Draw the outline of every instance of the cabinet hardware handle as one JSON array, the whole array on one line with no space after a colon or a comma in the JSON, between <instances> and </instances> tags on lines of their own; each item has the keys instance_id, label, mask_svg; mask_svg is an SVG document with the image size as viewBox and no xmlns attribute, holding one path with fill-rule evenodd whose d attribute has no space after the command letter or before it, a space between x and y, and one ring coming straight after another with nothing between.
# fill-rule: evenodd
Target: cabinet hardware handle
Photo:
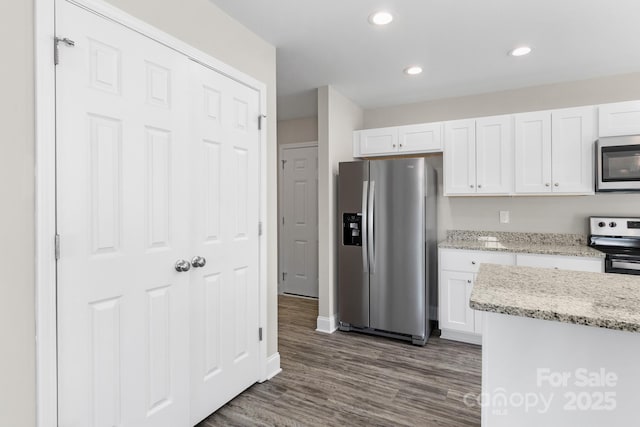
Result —
<instances>
[{"instance_id":1,"label":"cabinet hardware handle","mask_svg":"<svg viewBox=\"0 0 640 427\"><path fill-rule=\"evenodd\" d=\"M559 187L559 183L556 182L554 185L555 187Z\"/></svg>"},{"instance_id":2,"label":"cabinet hardware handle","mask_svg":"<svg viewBox=\"0 0 640 427\"><path fill-rule=\"evenodd\" d=\"M470 185L470 188L474 188L474 185Z\"/></svg>"},{"instance_id":3,"label":"cabinet hardware handle","mask_svg":"<svg viewBox=\"0 0 640 427\"><path fill-rule=\"evenodd\" d=\"M404 144L399 144L399 147L402 147L403 145Z\"/></svg>"},{"instance_id":4,"label":"cabinet hardware handle","mask_svg":"<svg viewBox=\"0 0 640 427\"><path fill-rule=\"evenodd\" d=\"M482 188L482 185L480 184L479 183L478 188Z\"/></svg>"},{"instance_id":5,"label":"cabinet hardware handle","mask_svg":"<svg viewBox=\"0 0 640 427\"><path fill-rule=\"evenodd\" d=\"M471 261L472 265L476 265L476 261L472 261L472 263Z\"/></svg>"},{"instance_id":6,"label":"cabinet hardware handle","mask_svg":"<svg viewBox=\"0 0 640 427\"><path fill-rule=\"evenodd\" d=\"M547 187L550 187L550 183L545 183L546 188Z\"/></svg>"},{"instance_id":7,"label":"cabinet hardware handle","mask_svg":"<svg viewBox=\"0 0 640 427\"><path fill-rule=\"evenodd\" d=\"M467 280L467 283L471 283L472 281L471 280Z\"/></svg>"},{"instance_id":8,"label":"cabinet hardware handle","mask_svg":"<svg viewBox=\"0 0 640 427\"><path fill-rule=\"evenodd\" d=\"M188 261L181 259L175 263L174 267L176 271L181 272L185 272L190 270L191 266L191 265Z\"/></svg>"},{"instance_id":9,"label":"cabinet hardware handle","mask_svg":"<svg viewBox=\"0 0 640 427\"><path fill-rule=\"evenodd\" d=\"M395 148L396 146L396 144L392 144L392 148Z\"/></svg>"}]
</instances>

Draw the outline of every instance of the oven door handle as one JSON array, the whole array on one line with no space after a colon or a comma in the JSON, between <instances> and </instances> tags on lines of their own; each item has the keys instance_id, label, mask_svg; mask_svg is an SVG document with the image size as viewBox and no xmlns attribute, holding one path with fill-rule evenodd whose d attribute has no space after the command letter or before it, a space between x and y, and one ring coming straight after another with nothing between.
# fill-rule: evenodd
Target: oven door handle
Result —
<instances>
[{"instance_id":1,"label":"oven door handle","mask_svg":"<svg viewBox=\"0 0 640 427\"><path fill-rule=\"evenodd\" d=\"M622 261L615 260L611 260L611 268L616 269L620 269L633 270L640 271L640 262L632 261L628 260Z\"/></svg>"}]
</instances>

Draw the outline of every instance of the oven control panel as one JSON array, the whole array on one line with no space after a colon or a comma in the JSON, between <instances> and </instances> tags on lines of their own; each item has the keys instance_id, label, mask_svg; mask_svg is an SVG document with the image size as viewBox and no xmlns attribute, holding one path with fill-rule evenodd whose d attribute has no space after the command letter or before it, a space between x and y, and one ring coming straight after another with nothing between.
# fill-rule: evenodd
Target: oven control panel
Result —
<instances>
[{"instance_id":1,"label":"oven control panel","mask_svg":"<svg viewBox=\"0 0 640 427\"><path fill-rule=\"evenodd\" d=\"M590 217L590 234L598 236L627 237L640 237L640 218L612 217Z\"/></svg>"}]
</instances>

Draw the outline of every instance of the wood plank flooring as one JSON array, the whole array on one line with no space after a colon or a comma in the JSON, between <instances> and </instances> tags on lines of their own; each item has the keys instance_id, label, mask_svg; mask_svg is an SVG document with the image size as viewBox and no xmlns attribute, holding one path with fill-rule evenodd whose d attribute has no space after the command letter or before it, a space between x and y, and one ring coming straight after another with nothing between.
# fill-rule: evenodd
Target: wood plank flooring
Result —
<instances>
[{"instance_id":1,"label":"wood plank flooring","mask_svg":"<svg viewBox=\"0 0 640 427\"><path fill-rule=\"evenodd\" d=\"M202 422L196 427L234 426L480 426L480 408L466 406L462 397L467 393L479 394L481 378L481 352L478 346L444 340L432 335L425 347L416 347L406 342L349 332L326 334L315 332L318 301L286 296L279 296L279 349L283 373L262 384L256 384Z\"/></svg>"}]
</instances>

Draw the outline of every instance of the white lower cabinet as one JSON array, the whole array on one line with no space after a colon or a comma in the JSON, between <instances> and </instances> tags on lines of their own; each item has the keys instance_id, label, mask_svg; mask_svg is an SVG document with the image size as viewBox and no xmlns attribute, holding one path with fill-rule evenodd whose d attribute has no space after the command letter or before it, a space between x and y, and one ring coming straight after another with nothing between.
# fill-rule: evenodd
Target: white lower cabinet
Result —
<instances>
[{"instance_id":1,"label":"white lower cabinet","mask_svg":"<svg viewBox=\"0 0 640 427\"><path fill-rule=\"evenodd\" d=\"M477 311L470 308L469 303L471 293L478 269L481 263L488 263L504 265L515 265L515 256L509 253L480 251L470 251L454 249L440 249L439 294L439 324L442 338L480 344L482 327L483 312Z\"/></svg>"},{"instance_id":2,"label":"white lower cabinet","mask_svg":"<svg viewBox=\"0 0 640 427\"><path fill-rule=\"evenodd\" d=\"M441 283L440 292L440 326L441 330L451 330L474 333L474 311L470 308L468 303L473 285L474 274L469 272L447 271L441 271L440 277Z\"/></svg>"},{"instance_id":3,"label":"white lower cabinet","mask_svg":"<svg viewBox=\"0 0 640 427\"><path fill-rule=\"evenodd\" d=\"M604 272L604 262L602 258L549 255L531 254L527 253L519 254L485 251L474 251L454 249L439 249L439 326L442 338L480 344L484 312L471 309L469 305L470 296L479 266L483 263L487 263L503 265L512 265L580 271L597 272Z\"/></svg>"}]
</instances>

